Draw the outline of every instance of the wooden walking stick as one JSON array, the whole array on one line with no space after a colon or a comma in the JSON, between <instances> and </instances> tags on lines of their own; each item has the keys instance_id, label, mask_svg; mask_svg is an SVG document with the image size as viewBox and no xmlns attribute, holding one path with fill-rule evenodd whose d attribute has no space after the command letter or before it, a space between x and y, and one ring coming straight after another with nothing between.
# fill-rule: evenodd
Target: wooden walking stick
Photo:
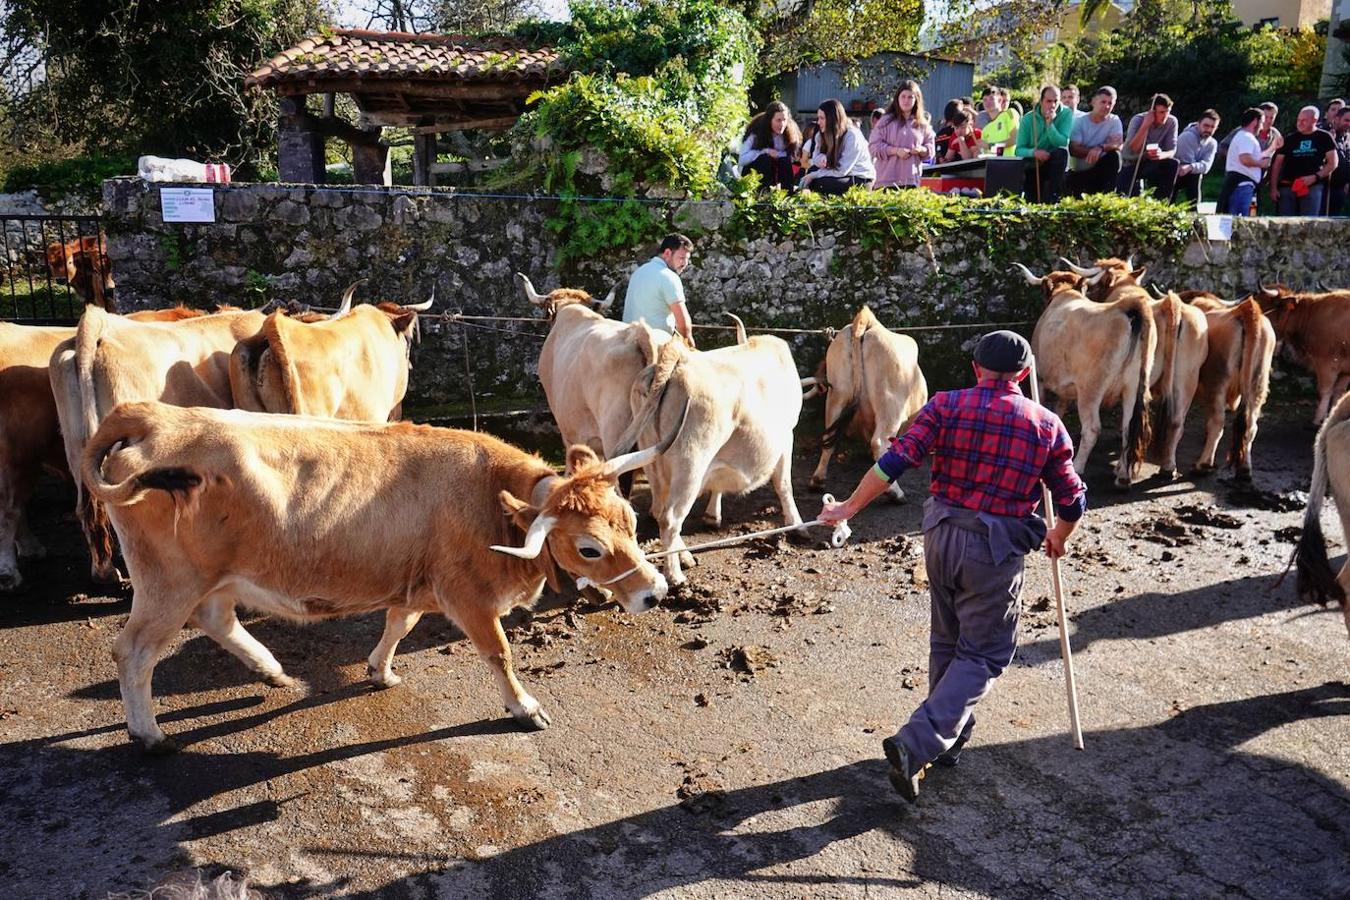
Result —
<instances>
[{"instance_id":1,"label":"wooden walking stick","mask_svg":"<svg viewBox=\"0 0 1350 900\"><path fill-rule=\"evenodd\" d=\"M1037 117L1040 113L1039 102L1037 108L1032 114L1033 132L1033 158L1034 164L1037 204L1042 203L1041 177L1040 170L1040 159L1035 155L1038 150L1039 139L1037 125Z\"/></svg>"},{"instance_id":2,"label":"wooden walking stick","mask_svg":"<svg viewBox=\"0 0 1350 900\"><path fill-rule=\"evenodd\" d=\"M1053 588L1055 596L1061 653L1064 666L1070 724L1074 746L1078 749L1085 749L1080 722L1076 682L1068 633L1066 612L1059 557L1051 558L1051 571ZM1056 526L1056 515L1048 485L1042 482L1044 511L1048 527L1052 529ZM1041 404L1036 362L1033 355L1031 363L1030 386L1033 403Z\"/></svg>"},{"instance_id":3,"label":"wooden walking stick","mask_svg":"<svg viewBox=\"0 0 1350 900\"><path fill-rule=\"evenodd\" d=\"M1129 187L1126 196L1129 197L1133 196L1137 181L1138 174L1147 145L1148 119L1151 115L1158 98L1156 93L1151 100L1149 107L1142 120L1140 130L1144 133L1145 137L1144 143L1136 159L1136 162Z\"/></svg>"}]
</instances>

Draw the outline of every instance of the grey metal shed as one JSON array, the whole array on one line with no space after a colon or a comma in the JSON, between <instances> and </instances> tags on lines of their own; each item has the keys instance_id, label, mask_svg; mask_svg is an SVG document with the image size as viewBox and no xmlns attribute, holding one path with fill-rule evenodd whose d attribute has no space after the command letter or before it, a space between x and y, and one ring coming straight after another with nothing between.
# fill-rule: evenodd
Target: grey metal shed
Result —
<instances>
[{"instance_id":1,"label":"grey metal shed","mask_svg":"<svg viewBox=\"0 0 1350 900\"><path fill-rule=\"evenodd\" d=\"M943 107L951 98L973 95L974 63L946 58L898 53L879 53L858 63L856 85L846 84L846 70L843 65L831 63L803 67L794 72L785 73L779 77L779 98L798 115L810 116L820 103L829 98L838 98L853 117L864 116L870 103L874 108L883 108L888 104L899 81L911 77L919 82L927 109L935 120L940 119Z\"/></svg>"}]
</instances>

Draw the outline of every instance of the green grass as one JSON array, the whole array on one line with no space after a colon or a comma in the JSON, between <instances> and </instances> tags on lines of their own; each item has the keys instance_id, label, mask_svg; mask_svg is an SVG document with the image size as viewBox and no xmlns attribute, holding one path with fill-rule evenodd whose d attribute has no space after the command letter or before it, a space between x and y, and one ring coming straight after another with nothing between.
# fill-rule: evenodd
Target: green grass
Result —
<instances>
[{"instance_id":1,"label":"green grass","mask_svg":"<svg viewBox=\"0 0 1350 900\"><path fill-rule=\"evenodd\" d=\"M53 282L49 289L45 273L40 281L35 274L31 285L26 277L0 278L0 320L37 320L75 323L82 311L83 303L67 286Z\"/></svg>"}]
</instances>

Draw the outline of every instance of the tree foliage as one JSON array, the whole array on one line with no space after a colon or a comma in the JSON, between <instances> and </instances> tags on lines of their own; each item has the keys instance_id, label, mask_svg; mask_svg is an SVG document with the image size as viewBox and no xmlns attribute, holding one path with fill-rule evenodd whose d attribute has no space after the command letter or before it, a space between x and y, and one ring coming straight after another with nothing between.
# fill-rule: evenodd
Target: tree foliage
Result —
<instances>
[{"instance_id":1,"label":"tree foliage","mask_svg":"<svg viewBox=\"0 0 1350 900\"><path fill-rule=\"evenodd\" d=\"M270 152L274 140L275 106L271 93L244 90L243 79L257 65L327 23L316 0L180 0L174 3L144 3L137 0L6 0L3 23L4 40L12 52L22 47L39 54L46 75L32 90L9 98L9 114L16 122L37 121L63 143L100 153L151 153L225 159L237 165L255 161L259 152Z\"/></svg>"}]
</instances>

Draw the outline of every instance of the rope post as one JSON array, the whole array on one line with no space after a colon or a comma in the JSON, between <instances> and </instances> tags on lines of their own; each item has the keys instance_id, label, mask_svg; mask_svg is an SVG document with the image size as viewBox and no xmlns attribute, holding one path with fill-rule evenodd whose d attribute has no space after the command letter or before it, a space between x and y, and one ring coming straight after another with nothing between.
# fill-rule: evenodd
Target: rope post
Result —
<instances>
[{"instance_id":1,"label":"rope post","mask_svg":"<svg viewBox=\"0 0 1350 900\"><path fill-rule=\"evenodd\" d=\"M1035 155L1038 151L1039 136L1037 126L1040 113L1040 101L1038 101L1037 108L1032 114L1033 134L1033 156L1035 177L1036 193L1036 199L1038 204L1042 203L1041 177L1040 170L1040 159Z\"/></svg>"},{"instance_id":2,"label":"rope post","mask_svg":"<svg viewBox=\"0 0 1350 900\"><path fill-rule=\"evenodd\" d=\"M1067 618L1059 557L1051 558L1051 572L1053 589L1055 595L1061 654L1064 666L1069 717L1073 743L1076 749L1084 749L1084 745L1080 721L1076 681L1067 627ZM1042 481L1043 505L1048 527L1054 529L1057 519L1048 486ZM1033 402L1040 404L1040 394L1036 364L1034 354L1031 361L1030 386Z\"/></svg>"}]
</instances>

